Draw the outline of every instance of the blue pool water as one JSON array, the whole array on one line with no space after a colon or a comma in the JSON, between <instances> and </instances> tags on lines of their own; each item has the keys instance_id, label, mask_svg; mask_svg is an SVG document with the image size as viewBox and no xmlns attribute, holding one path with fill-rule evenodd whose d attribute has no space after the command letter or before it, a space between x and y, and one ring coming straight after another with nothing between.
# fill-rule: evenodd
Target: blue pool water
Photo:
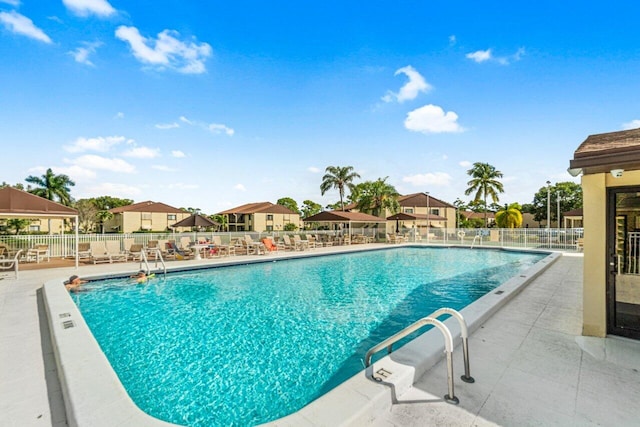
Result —
<instances>
[{"instance_id":1,"label":"blue pool water","mask_svg":"<svg viewBox=\"0 0 640 427\"><path fill-rule=\"evenodd\" d=\"M296 411L363 369L362 359L369 348L411 323L441 307L462 308L541 259L544 255L497 251L433 248L395 248L382 250L174 273L138 285L127 279L114 279L86 284L91 291L72 295L90 328L130 396L141 409L155 417L179 424L199 426L220 425L253 425L276 419Z\"/></svg>"}]
</instances>

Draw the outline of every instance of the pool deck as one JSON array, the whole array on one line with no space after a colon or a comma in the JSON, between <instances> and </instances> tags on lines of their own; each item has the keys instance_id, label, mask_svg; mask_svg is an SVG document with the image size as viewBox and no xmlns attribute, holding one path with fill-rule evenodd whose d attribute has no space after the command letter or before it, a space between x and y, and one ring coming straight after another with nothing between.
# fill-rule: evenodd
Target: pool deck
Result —
<instances>
[{"instance_id":1,"label":"pool deck","mask_svg":"<svg viewBox=\"0 0 640 427\"><path fill-rule=\"evenodd\" d=\"M461 403L456 406L443 402L442 396L447 392L444 362L438 363L402 394L395 396L395 403L368 423L377 426L467 425L472 426L495 425L639 425L640 419L636 407L640 394L640 342L616 338L599 339L580 336L582 309L582 255L568 254L557 261L470 336L471 375L477 380L473 385L460 382L460 350L455 353L455 392ZM79 274L85 276L112 272L137 271L139 263L119 264L63 268L22 271L19 280L9 279L0 280L0 426L66 426L67 422L42 295L42 284L48 280ZM187 265L227 262L227 258L216 260L178 262ZM239 256L236 261L248 261L253 257ZM317 249L324 252L332 249Z\"/></svg>"}]
</instances>

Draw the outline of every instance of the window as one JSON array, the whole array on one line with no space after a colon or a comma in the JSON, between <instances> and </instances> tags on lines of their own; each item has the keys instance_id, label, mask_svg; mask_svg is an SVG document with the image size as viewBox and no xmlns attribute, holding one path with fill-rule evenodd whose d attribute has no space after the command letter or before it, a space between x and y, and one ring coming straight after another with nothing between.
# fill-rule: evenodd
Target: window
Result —
<instances>
[{"instance_id":1,"label":"window","mask_svg":"<svg viewBox=\"0 0 640 427\"><path fill-rule=\"evenodd\" d=\"M39 232L40 230L40 225L30 225L29 227L29 231L32 232Z\"/></svg>"},{"instance_id":2,"label":"window","mask_svg":"<svg viewBox=\"0 0 640 427\"><path fill-rule=\"evenodd\" d=\"M433 209L431 209L431 213L434 215L438 215L439 217L439 209L437 208Z\"/></svg>"},{"instance_id":3,"label":"window","mask_svg":"<svg viewBox=\"0 0 640 427\"><path fill-rule=\"evenodd\" d=\"M269 221L273 221L273 215L271 214L267 214L266 216L266 220Z\"/></svg>"},{"instance_id":4,"label":"window","mask_svg":"<svg viewBox=\"0 0 640 427\"><path fill-rule=\"evenodd\" d=\"M141 213L141 219L144 220L151 220L152 218L152 214L150 213Z\"/></svg>"},{"instance_id":5,"label":"window","mask_svg":"<svg viewBox=\"0 0 640 427\"><path fill-rule=\"evenodd\" d=\"M167 217L168 220L171 221L175 221L177 219L177 215L175 214L168 214Z\"/></svg>"},{"instance_id":6,"label":"window","mask_svg":"<svg viewBox=\"0 0 640 427\"><path fill-rule=\"evenodd\" d=\"M414 213L414 209L412 208L406 208L405 207L404 212L408 214L412 214Z\"/></svg>"},{"instance_id":7,"label":"window","mask_svg":"<svg viewBox=\"0 0 640 427\"><path fill-rule=\"evenodd\" d=\"M267 225L266 227L266 231L268 232L272 232L273 230L273 226L271 225Z\"/></svg>"}]
</instances>

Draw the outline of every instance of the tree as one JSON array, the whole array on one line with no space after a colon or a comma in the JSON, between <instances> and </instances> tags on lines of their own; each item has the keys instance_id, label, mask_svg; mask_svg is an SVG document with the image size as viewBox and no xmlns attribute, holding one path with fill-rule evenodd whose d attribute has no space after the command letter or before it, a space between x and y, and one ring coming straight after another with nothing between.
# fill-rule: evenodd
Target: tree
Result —
<instances>
[{"instance_id":1,"label":"tree","mask_svg":"<svg viewBox=\"0 0 640 427\"><path fill-rule=\"evenodd\" d=\"M499 210L495 215L496 225L500 228L517 228L521 227L523 220L521 210L520 212L521 206L517 203L513 203L509 205L505 205L503 210Z\"/></svg>"},{"instance_id":2,"label":"tree","mask_svg":"<svg viewBox=\"0 0 640 427\"><path fill-rule=\"evenodd\" d=\"M110 211L106 210L101 210L96 213L96 218L99 224L100 224L101 231L104 235L104 223L112 218L113 218L113 214Z\"/></svg>"},{"instance_id":3,"label":"tree","mask_svg":"<svg viewBox=\"0 0 640 427\"><path fill-rule=\"evenodd\" d=\"M400 206L398 200L399 194L394 187L386 182L388 176L383 179L378 179L375 181L366 181L355 186L355 190L352 194L356 194L354 202L360 212L368 213L375 216L380 216L387 209L393 213L398 212Z\"/></svg>"},{"instance_id":4,"label":"tree","mask_svg":"<svg viewBox=\"0 0 640 427\"><path fill-rule=\"evenodd\" d=\"M357 178L361 178L359 174L355 172L352 166L341 167L339 166L328 166L325 170L326 174L322 177L322 182L320 186L321 191L321 195L323 195L332 188L338 190L340 197L340 207L344 212L344 201L345 189L347 188L351 191L354 187L353 181Z\"/></svg>"},{"instance_id":5,"label":"tree","mask_svg":"<svg viewBox=\"0 0 640 427\"><path fill-rule=\"evenodd\" d=\"M503 184L498 179L503 177L502 172L498 171L495 167L487 163L476 162L466 173L473 178L467 183L468 187L464 194L469 195L475 192L474 201L483 200L485 205L484 216L485 227L488 227L487 212L487 196L495 203L499 201L498 194L504 192Z\"/></svg>"},{"instance_id":6,"label":"tree","mask_svg":"<svg viewBox=\"0 0 640 427\"><path fill-rule=\"evenodd\" d=\"M558 196L560 199L560 209L561 213L583 207L583 200L582 187L576 183L568 181L569 182L560 182L548 187L543 185L534 196L531 211L534 215L534 220L540 222L547 219L547 201L549 196L551 200L551 205L549 211L551 218L550 222L558 220L557 215L557 210Z\"/></svg>"},{"instance_id":7,"label":"tree","mask_svg":"<svg viewBox=\"0 0 640 427\"><path fill-rule=\"evenodd\" d=\"M78 211L79 228L82 232L87 233L95 229L96 224L97 220L96 216L99 210L93 202L93 199L80 199L75 202L74 206Z\"/></svg>"},{"instance_id":8,"label":"tree","mask_svg":"<svg viewBox=\"0 0 640 427\"><path fill-rule=\"evenodd\" d=\"M70 194L70 187L76 184L68 176L63 174L57 175L53 173L50 167L41 177L33 176L28 176L24 181L34 184L36 187L30 190L31 193L49 200L58 202L66 206L70 206L72 201Z\"/></svg>"},{"instance_id":9,"label":"tree","mask_svg":"<svg viewBox=\"0 0 640 427\"><path fill-rule=\"evenodd\" d=\"M283 206L296 213L300 213L297 202L293 199L289 197L285 197L277 200L276 204L279 205Z\"/></svg>"},{"instance_id":10,"label":"tree","mask_svg":"<svg viewBox=\"0 0 640 427\"><path fill-rule=\"evenodd\" d=\"M6 223L7 225L7 229L15 229L15 234L18 235L22 229L26 228L31 222L31 220L30 219L18 218L9 218L11 219L7 219Z\"/></svg>"},{"instance_id":11,"label":"tree","mask_svg":"<svg viewBox=\"0 0 640 427\"><path fill-rule=\"evenodd\" d=\"M226 215L219 214L215 214L208 217L218 224L218 229L221 231L228 231L228 216Z\"/></svg>"},{"instance_id":12,"label":"tree","mask_svg":"<svg viewBox=\"0 0 640 427\"><path fill-rule=\"evenodd\" d=\"M312 216L322 211L322 207L321 205L310 200L304 200L303 203L301 210L302 214L302 218L307 218Z\"/></svg>"},{"instance_id":13,"label":"tree","mask_svg":"<svg viewBox=\"0 0 640 427\"><path fill-rule=\"evenodd\" d=\"M97 209L102 210L108 210L113 209L118 207L127 206L133 204L133 200L129 199L122 199L114 197L108 196L101 196L94 198L90 199L96 207Z\"/></svg>"},{"instance_id":14,"label":"tree","mask_svg":"<svg viewBox=\"0 0 640 427\"><path fill-rule=\"evenodd\" d=\"M294 231L298 229L297 225L292 223L286 223L288 224L284 224L284 231Z\"/></svg>"}]
</instances>

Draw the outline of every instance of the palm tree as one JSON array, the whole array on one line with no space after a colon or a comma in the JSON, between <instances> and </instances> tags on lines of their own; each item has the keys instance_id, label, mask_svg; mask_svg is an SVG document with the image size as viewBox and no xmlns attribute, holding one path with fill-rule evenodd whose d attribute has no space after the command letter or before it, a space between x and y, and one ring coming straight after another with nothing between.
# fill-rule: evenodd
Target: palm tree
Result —
<instances>
[{"instance_id":1,"label":"palm tree","mask_svg":"<svg viewBox=\"0 0 640 427\"><path fill-rule=\"evenodd\" d=\"M512 203L512 204L504 206L504 210L500 210L495 214L496 224L500 228L518 228L522 225L523 217L522 219L521 206L517 203Z\"/></svg>"},{"instance_id":2,"label":"palm tree","mask_svg":"<svg viewBox=\"0 0 640 427\"><path fill-rule=\"evenodd\" d=\"M320 186L322 196L329 190L333 188L339 190L341 210L344 210L344 199L345 187L350 190L354 187L353 180L356 178L361 178L359 174L355 172L352 166L341 167L339 166L328 166L325 171L327 173L323 176L321 185Z\"/></svg>"},{"instance_id":3,"label":"palm tree","mask_svg":"<svg viewBox=\"0 0 640 427\"><path fill-rule=\"evenodd\" d=\"M29 192L36 195L53 201L57 201L66 206L70 206L72 200L70 194L70 187L75 186L75 182L71 180L68 176L63 174L57 175L53 173L50 167L42 177L32 176L28 176L25 181L33 184L37 187L32 189Z\"/></svg>"},{"instance_id":4,"label":"palm tree","mask_svg":"<svg viewBox=\"0 0 640 427\"><path fill-rule=\"evenodd\" d=\"M369 181L356 185L357 198L354 200L359 211L371 214L378 217L385 209L389 209L392 213L396 213L399 209L399 204L398 199L399 194L394 187L386 182L388 176L383 179L379 179L373 182Z\"/></svg>"},{"instance_id":5,"label":"palm tree","mask_svg":"<svg viewBox=\"0 0 640 427\"><path fill-rule=\"evenodd\" d=\"M96 213L96 218L98 221L100 225L101 229L101 233L104 234L104 226L105 222L113 218L114 214L107 210L101 210Z\"/></svg>"},{"instance_id":6,"label":"palm tree","mask_svg":"<svg viewBox=\"0 0 640 427\"><path fill-rule=\"evenodd\" d=\"M499 201L498 194L504 192L503 184L498 179L503 177L502 172L498 171L495 167L487 163L476 162L466 173L473 178L466 184L469 186L464 195L469 195L475 191L474 201L478 201L482 199L484 202L484 215L485 227L488 227L487 216L487 198L489 195L494 203Z\"/></svg>"}]
</instances>

